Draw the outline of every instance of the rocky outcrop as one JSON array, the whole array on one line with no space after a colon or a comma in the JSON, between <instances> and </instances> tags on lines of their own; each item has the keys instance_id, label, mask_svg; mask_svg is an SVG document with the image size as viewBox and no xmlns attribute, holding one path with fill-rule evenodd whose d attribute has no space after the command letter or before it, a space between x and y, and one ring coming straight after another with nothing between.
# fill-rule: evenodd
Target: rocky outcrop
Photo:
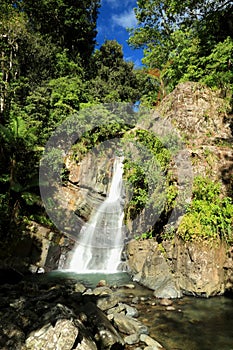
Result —
<instances>
[{"instance_id":1,"label":"rocky outcrop","mask_svg":"<svg viewBox=\"0 0 233 350\"><path fill-rule=\"evenodd\" d=\"M163 135L161 120L176 130L184 144L188 155L191 161L191 170L194 176L198 175L219 181L222 185L222 195L232 195L232 172L233 168L232 129L232 119L227 113L227 102L220 97L218 93L198 83L186 82L178 85L171 94L167 95L156 109L152 120L148 121L147 129ZM201 296L208 296L222 294L226 291L233 290L233 274L232 247L228 247L223 243L217 242L213 243L199 242L184 242L175 238L174 240L158 244L155 240L132 240L127 247L128 262L135 279L146 286L155 290L155 295L159 297L169 297L174 298L182 295L182 293ZM176 167L171 164L170 172L172 177L176 182ZM143 220L143 211L140 219Z\"/></svg>"},{"instance_id":2,"label":"rocky outcrop","mask_svg":"<svg viewBox=\"0 0 233 350\"><path fill-rule=\"evenodd\" d=\"M155 291L154 296L161 298L174 298L181 297L183 294L208 297L222 294L233 289L232 258L232 251L230 252L225 244L219 243L211 244L207 242L184 242L178 239L172 241L165 241L159 244L153 239L147 240L132 240L127 247L128 263L135 280Z\"/></svg>"},{"instance_id":3,"label":"rocky outcrop","mask_svg":"<svg viewBox=\"0 0 233 350\"><path fill-rule=\"evenodd\" d=\"M231 175L233 168L232 129L233 117L227 114L230 108L226 101L220 97L219 93L199 83L189 82L178 84L174 91L165 97L157 109L156 112L173 125L188 149L192 160L193 171L195 175L207 176L213 179L222 181L224 190L229 193L233 184Z\"/></svg>"}]
</instances>

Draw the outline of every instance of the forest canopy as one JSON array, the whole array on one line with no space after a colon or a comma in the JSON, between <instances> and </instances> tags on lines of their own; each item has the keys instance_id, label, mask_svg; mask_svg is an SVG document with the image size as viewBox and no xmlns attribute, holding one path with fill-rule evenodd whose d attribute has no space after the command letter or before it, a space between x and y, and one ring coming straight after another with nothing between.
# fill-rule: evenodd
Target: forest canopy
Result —
<instances>
[{"instance_id":1,"label":"forest canopy","mask_svg":"<svg viewBox=\"0 0 233 350\"><path fill-rule=\"evenodd\" d=\"M135 11L138 23L137 27L130 30L130 46L144 48L143 68L135 69L133 62L125 61L121 45L115 40L106 40L100 48L96 49L97 20L101 4L101 0L2 0L0 10L0 203L0 238L10 239L17 231L22 233L26 220L35 220L43 224L50 225L44 211L39 192L38 175L39 163L46 142L56 128L70 115L87 106L109 102L127 102L132 104L138 101L150 107L155 105L180 82L189 81L196 81L206 84L212 88L221 90L222 95L232 103L233 65L233 1L193 0L182 1L178 0L138 0Z\"/></svg>"},{"instance_id":2,"label":"forest canopy","mask_svg":"<svg viewBox=\"0 0 233 350\"><path fill-rule=\"evenodd\" d=\"M163 96L167 93L172 91L179 82L190 81L197 81L202 82L213 88L221 89L224 96L231 98L232 93L233 73L233 6L232 1L216 0L218 1L210 0L187 1L171 0L160 1L154 0L138 0L138 6L135 11L138 22L137 28L131 30L130 44L134 47L144 47L144 55L143 62L149 69L150 74L158 84L157 93L151 98L155 98L159 91Z\"/></svg>"}]
</instances>

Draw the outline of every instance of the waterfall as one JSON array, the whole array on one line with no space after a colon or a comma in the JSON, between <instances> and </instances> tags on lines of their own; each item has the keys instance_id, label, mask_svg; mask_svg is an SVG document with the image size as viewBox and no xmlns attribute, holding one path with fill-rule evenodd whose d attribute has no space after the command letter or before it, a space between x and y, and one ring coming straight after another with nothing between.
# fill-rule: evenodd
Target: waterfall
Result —
<instances>
[{"instance_id":1,"label":"waterfall","mask_svg":"<svg viewBox=\"0 0 233 350\"><path fill-rule=\"evenodd\" d=\"M83 273L97 271L112 273L117 271L121 260L121 254L124 242L124 236L122 226L124 213L123 212L122 198L123 180L122 182L123 168L122 157L116 157L114 161L112 179L109 193L105 200L91 217L89 221L82 227L78 239L78 244L72 257L69 269L76 272Z\"/></svg>"}]
</instances>

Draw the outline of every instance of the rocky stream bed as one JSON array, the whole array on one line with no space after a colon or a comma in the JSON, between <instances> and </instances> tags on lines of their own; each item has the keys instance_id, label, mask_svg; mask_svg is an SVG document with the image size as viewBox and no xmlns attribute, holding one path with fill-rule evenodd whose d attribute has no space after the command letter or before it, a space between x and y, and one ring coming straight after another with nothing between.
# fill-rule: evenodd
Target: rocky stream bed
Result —
<instances>
[{"instance_id":1,"label":"rocky stream bed","mask_svg":"<svg viewBox=\"0 0 233 350\"><path fill-rule=\"evenodd\" d=\"M48 282L36 276L32 279L22 280L17 283L5 283L0 286L0 350L23 350L49 349L66 350L78 349L82 350L109 349L115 350L120 349L141 349L152 350L163 349L162 345L149 336L149 328L138 320L139 312L137 306L140 300L133 292L136 284L129 284L119 287L107 285L106 281L100 281L95 288L88 288L74 279L54 279ZM141 298L142 302L148 298Z\"/></svg>"},{"instance_id":2,"label":"rocky stream bed","mask_svg":"<svg viewBox=\"0 0 233 350\"><path fill-rule=\"evenodd\" d=\"M151 350L155 349L178 350L233 350L232 318L233 306L232 296L225 296L209 298L184 297L179 299L156 298L155 292L127 279L123 278L121 283L113 276L115 280L99 280L98 273L94 278L94 282L92 288L82 276L82 281L69 274L35 274L27 278L23 278L13 271L8 271L5 279L0 269L0 350L73 350L77 349L86 350L118 349L135 350Z\"/></svg>"}]
</instances>

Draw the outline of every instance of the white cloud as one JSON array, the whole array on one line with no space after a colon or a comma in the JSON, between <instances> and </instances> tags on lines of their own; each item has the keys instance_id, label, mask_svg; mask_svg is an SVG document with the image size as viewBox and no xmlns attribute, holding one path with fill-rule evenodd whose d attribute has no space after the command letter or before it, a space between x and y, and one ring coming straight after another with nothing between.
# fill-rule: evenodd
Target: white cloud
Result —
<instances>
[{"instance_id":1,"label":"white cloud","mask_svg":"<svg viewBox=\"0 0 233 350\"><path fill-rule=\"evenodd\" d=\"M116 14L112 16L113 23L124 28L131 27L132 27L136 26L137 22L133 8L129 10L124 12L118 15Z\"/></svg>"}]
</instances>

